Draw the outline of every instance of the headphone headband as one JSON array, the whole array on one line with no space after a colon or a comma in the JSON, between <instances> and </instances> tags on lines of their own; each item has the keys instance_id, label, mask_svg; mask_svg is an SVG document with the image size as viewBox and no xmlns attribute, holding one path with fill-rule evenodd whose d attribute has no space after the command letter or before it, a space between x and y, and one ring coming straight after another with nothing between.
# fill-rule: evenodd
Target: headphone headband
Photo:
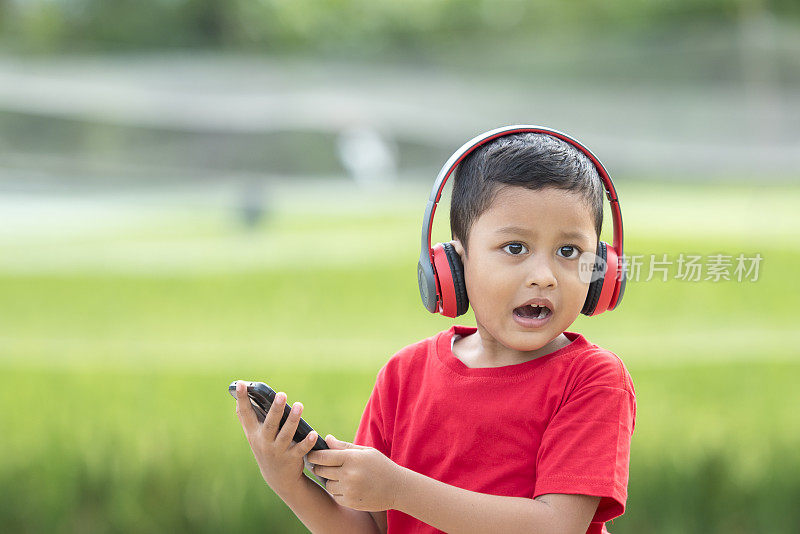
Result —
<instances>
[{"instance_id":1,"label":"headphone headband","mask_svg":"<svg viewBox=\"0 0 800 534\"><path fill-rule=\"evenodd\" d=\"M587 148L573 138L562 132L550 128L533 125L512 125L491 130L475 137L464 144L450 157L439 171L424 212L421 240L421 252L418 269L418 278L422 299L429 311L436 312L436 298L430 299L431 295L436 296L439 292L436 286L433 263L434 255L431 243L432 221L440 198L447 180L454 170L468 155L481 146L497 138L518 133L541 133L561 139L574 147L589 158L594 165L603 183L605 191L611 207L613 224L613 246L624 269L622 216L617 194L608 172L597 157ZM624 292L625 280L623 276L616 301L620 300Z\"/></svg>"}]
</instances>

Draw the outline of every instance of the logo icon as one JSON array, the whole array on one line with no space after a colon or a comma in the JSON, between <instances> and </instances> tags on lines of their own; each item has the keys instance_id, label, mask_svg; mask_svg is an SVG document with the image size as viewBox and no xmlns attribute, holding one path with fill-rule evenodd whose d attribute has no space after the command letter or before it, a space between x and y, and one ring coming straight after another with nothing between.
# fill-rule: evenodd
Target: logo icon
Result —
<instances>
[{"instance_id":1,"label":"logo icon","mask_svg":"<svg viewBox=\"0 0 800 534\"><path fill-rule=\"evenodd\" d=\"M580 254L578 262L579 268L579 279L585 283L590 283L602 279L605 275L607 264L603 258L592 252L587 251Z\"/></svg>"}]
</instances>

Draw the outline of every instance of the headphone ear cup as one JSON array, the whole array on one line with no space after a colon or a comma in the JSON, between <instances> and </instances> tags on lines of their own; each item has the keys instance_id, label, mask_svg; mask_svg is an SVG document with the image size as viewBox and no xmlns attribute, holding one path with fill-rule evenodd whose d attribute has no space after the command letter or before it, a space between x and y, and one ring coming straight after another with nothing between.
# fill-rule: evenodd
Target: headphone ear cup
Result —
<instances>
[{"instance_id":1,"label":"headphone ear cup","mask_svg":"<svg viewBox=\"0 0 800 534\"><path fill-rule=\"evenodd\" d=\"M455 291L456 305L456 317L465 314L468 310L469 306L469 302L466 289L463 264L459 254L450 242L442 244L447 257L449 264Z\"/></svg>"},{"instance_id":2,"label":"headphone ear cup","mask_svg":"<svg viewBox=\"0 0 800 534\"><path fill-rule=\"evenodd\" d=\"M435 312L448 317L455 317L466 311L466 292L463 282L463 269L460 259L450 243L438 243L432 248L435 273L435 277L437 296L437 304Z\"/></svg>"},{"instance_id":3,"label":"headphone ear cup","mask_svg":"<svg viewBox=\"0 0 800 534\"><path fill-rule=\"evenodd\" d=\"M613 247L606 244L606 264L603 285L593 315L596 315L609 310L611 306L613 296L618 290L618 283L617 276L619 265L616 251Z\"/></svg>"},{"instance_id":4,"label":"headphone ear cup","mask_svg":"<svg viewBox=\"0 0 800 534\"><path fill-rule=\"evenodd\" d=\"M594 263L592 271L592 278L596 278L590 284L585 303L581 311L582 314L589 316L594 315L605 281L605 272L607 264L606 258L607 256L607 246L605 242L599 240L596 254L598 258ZM596 273L603 270L603 276L598 276Z\"/></svg>"},{"instance_id":5,"label":"headphone ear cup","mask_svg":"<svg viewBox=\"0 0 800 534\"><path fill-rule=\"evenodd\" d=\"M627 268L625 254L617 257L618 261L617 266L618 269L616 275L615 284L615 288L608 306L608 310L614 310L619 304L624 293L627 280Z\"/></svg>"}]
</instances>

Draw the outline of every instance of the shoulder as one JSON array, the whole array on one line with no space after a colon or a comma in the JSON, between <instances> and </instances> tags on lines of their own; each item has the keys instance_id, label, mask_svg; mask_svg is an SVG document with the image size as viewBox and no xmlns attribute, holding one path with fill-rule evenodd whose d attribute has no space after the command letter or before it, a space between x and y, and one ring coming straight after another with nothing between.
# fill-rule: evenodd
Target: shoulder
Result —
<instances>
[{"instance_id":1,"label":"shoulder","mask_svg":"<svg viewBox=\"0 0 800 534\"><path fill-rule=\"evenodd\" d=\"M392 382L398 380L399 378L407 375L425 364L433 351L435 351L435 345L440 336L444 335L448 332L445 330L423 339L408 345L396 352L381 368L378 373L378 382Z\"/></svg>"},{"instance_id":2,"label":"shoulder","mask_svg":"<svg viewBox=\"0 0 800 534\"><path fill-rule=\"evenodd\" d=\"M636 410L636 397L633 381L621 358L612 351L586 341L573 355L567 365L566 380L561 383L562 387L560 409L567 405L572 406L572 410L591 411L594 417L603 417L628 421L631 431L635 428Z\"/></svg>"},{"instance_id":3,"label":"shoulder","mask_svg":"<svg viewBox=\"0 0 800 534\"><path fill-rule=\"evenodd\" d=\"M609 350L587 341L582 349L574 355L570 363L570 374L573 378L576 387L580 388L587 387L602 386L624 390L635 396L632 378L622 360L618 355Z\"/></svg>"}]
</instances>

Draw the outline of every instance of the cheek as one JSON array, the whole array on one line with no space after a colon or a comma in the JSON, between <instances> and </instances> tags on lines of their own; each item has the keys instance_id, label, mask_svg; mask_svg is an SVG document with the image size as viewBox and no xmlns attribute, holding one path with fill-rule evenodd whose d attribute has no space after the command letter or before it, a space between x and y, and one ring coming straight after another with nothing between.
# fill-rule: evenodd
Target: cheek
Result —
<instances>
[{"instance_id":1,"label":"cheek","mask_svg":"<svg viewBox=\"0 0 800 534\"><path fill-rule=\"evenodd\" d=\"M484 308L499 305L502 299L495 298L506 294L512 286L508 281L508 277L498 276L496 269L491 269L486 266L476 265L471 265L465 268L465 283L470 301L472 307Z\"/></svg>"},{"instance_id":2,"label":"cheek","mask_svg":"<svg viewBox=\"0 0 800 534\"><path fill-rule=\"evenodd\" d=\"M561 284L562 292L562 297L568 300L572 305L582 307L588 294L589 284L588 282L584 282L575 274L564 279Z\"/></svg>"}]
</instances>

